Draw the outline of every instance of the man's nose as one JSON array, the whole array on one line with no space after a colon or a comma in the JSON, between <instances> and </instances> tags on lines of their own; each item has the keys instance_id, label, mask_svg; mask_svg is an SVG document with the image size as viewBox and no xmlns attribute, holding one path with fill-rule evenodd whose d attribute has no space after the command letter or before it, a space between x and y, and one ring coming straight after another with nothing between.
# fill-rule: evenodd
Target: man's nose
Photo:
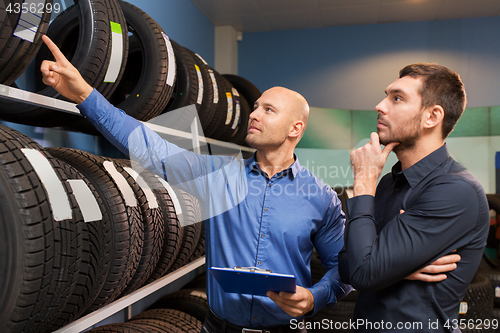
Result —
<instances>
[{"instance_id":1,"label":"man's nose","mask_svg":"<svg viewBox=\"0 0 500 333\"><path fill-rule=\"evenodd\" d=\"M375 108L376 111L380 114L385 114L387 113L387 109L385 103L385 99L381 101Z\"/></svg>"}]
</instances>

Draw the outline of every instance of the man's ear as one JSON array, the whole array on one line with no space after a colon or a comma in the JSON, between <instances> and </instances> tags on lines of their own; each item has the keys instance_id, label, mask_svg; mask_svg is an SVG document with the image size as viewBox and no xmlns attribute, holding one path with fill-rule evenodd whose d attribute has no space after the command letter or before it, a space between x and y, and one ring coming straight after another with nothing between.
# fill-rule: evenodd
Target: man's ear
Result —
<instances>
[{"instance_id":1,"label":"man's ear","mask_svg":"<svg viewBox=\"0 0 500 333\"><path fill-rule=\"evenodd\" d=\"M444 117L444 110L442 106L438 105L434 105L434 106L428 109L428 111L424 112L425 117L423 125L424 125L424 128L429 129L439 126L442 124Z\"/></svg>"},{"instance_id":2,"label":"man's ear","mask_svg":"<svg viewBox=\"0 0 500 333\"><path fill-rule=\"evenodd\" d=\"M303 130L304 126L304 122L299 120L293 122L289 133L289 137L295 138L300 136L300 135Z\"/></svg>"}]
</instances>

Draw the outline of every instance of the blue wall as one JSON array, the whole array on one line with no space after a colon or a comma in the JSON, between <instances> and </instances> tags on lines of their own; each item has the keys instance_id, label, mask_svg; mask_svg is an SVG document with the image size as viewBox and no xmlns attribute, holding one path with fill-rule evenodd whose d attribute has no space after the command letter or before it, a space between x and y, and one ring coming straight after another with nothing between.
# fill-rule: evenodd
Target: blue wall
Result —
<instances>
[{"instance_id":1,"label":"blue wall","mask_svg":"<svg viewBox=\"0 0 500 333\"><path fill-rule=\"evenodd\" d=\"M457 71L462 77L468 94L468 107L500 105L500 96L498 92L500 85L500 17L479 18L352 26L266 32L244 33L243 39L239 44L239 74L254 83L262 90L277 85L282 85L298 91L303 94L313 107L364 110L373 110L375 106L384 96L384 88L395 79L400 68L410 63L419 62L436 62Z\"/></svg>"},{"instance_id":2,"label":"blue wall","mask_svg":"<svg viewBox=\"0 0 500 333\"><path fill-rule=\"evenodd\" d=\"M215 42L215 30L214 26L200 10L189 0L128 0L128 2L138 7L152 17L163 29L170 38L185 47L199 54L213 67L215 54L214 48Z\"/></svg>"}]
</instances>

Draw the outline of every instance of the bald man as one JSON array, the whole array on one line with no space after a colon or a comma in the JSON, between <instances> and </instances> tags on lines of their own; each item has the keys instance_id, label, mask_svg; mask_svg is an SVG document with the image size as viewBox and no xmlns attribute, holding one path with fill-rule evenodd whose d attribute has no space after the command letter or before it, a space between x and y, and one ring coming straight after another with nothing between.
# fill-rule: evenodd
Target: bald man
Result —
<instances>
[{"instance_id":1,"label":"bald man","mask_svg":"<svg viewBox=\"0 0 500 333\"><path fill-rule=\"evenodd\" d=\"M352 288L341 282L338 271L338 253L342 247L345 216L335 192L300 165L294 150L305 130L309 113L308 103L300 94L282 87L275 87L265 91L255 104L249 120L247 142L257 150L252 158L238 161L235 157L199 155L182 149L162 139L147 127L110 104L94 89L88 85L51 40L44 35L43 39L55 57L55 62L43 61L41 68L45 83L76 103L82 114L115 146L169 182L196 196L201 202L204 214L206 238L206 267L255 267L278 273L295 275L297 284L296 293L268 292L266 296L230 293L225 293L211 275L207 274L207 293L211 310L204 323L202 332L272 332L305 331L303 319L306 315L312 315L327 305L332 306ZM312 286L310 264L313 247L316 249L327 272L319 282ZM148 142L144 146L137 142Z\"/></svg>"}]
</instances>

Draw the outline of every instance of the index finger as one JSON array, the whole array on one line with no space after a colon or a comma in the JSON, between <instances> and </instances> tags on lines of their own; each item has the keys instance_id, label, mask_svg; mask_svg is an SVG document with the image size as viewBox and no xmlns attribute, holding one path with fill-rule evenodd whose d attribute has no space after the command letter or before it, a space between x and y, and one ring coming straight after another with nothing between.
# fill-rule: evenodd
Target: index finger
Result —
<instances>
[{"instance_id":1,"label":"index finger","mask_svg":"<svg viewBox=\"0 0 500 333\"><path fill-rule=\"evenodd\" d=\"M379 135L375 132L372 132L370 135L371 142L372 146L375 146L380 147Z\"/></svg>"},{"instance_id":2,"label":"index finger","mask_svg":"<svg viewBox=\"0 0 500 333\"><path fill-rule=\"evenodd\" d=\"M67 61L66 57L64 55L57 46L48 36L44 35L43 34L42 39L49 49L53 55L56 61Z\"/></svg>"}]
</instances>

